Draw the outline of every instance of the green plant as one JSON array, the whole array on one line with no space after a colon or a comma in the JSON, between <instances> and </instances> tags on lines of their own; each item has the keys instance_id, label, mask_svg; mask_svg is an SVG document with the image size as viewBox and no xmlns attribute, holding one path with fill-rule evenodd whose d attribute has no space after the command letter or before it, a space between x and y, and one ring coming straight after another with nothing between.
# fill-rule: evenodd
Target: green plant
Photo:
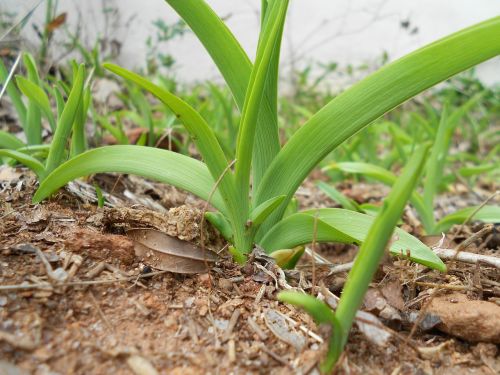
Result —
<instances>
[{"instance_id":1,"label":"green plant","mask_svg":"<svg viewBox=\"0 0 500 375\"><path fill-rule=\"evenodd\" d=\"M232 253L241 260L257 242L268 252L289 248L311 241L314 232L311 220L317 219L322 241L362 242L373 219L369 216L341 210L321 210L317 216L307 211L291 215L282 221L283 215L295 191L313 168L330 152L351 136L383 114L420 92L459 72L500 53L500 44L494 37L500 30L500 16L461 31L418 50L383 68L339 95L307 121L289 140L281 150L278 137L277 98L278 64L281 39L288 1L263 1L262 26L255 61L253 65L226 26L203 0L167 0L199 38L220 70L232 92L236 103L241 112L235 160L228 160L212 129L192 107L166 90L129 71L111 64L105 64L106 68L134 82L157 97L174 112L190 133L204 162L163 150L132 146L110 146L88 151L68 161L54 171L43 181L34 197L34 202L39 202L70 180L89 174L108 171L137 174L165 182L187 190L210 202L219 211L212 222L225 234L233 245ZM397 254L411 248L411 259L443 271L444 265L434 253L412 236L401 235L399 240L391 244L390 250ZM302 229L302 237L293 236L289 228L300 225ZM268 234L279 230L284 236L272 238ZM349 226L350 219L357 222Z\"/></svg>"},{"instance_id":2,"label":"green plant","mask_svg":"<svg viewBox=\"0 0 500 375\"><path fill-rule=\"evenodd\" d=\"M85 86L85 71L84 66L73 65L73 83L71 88L64 84L53 88L52 92L57 104L57 115L53 114L49 98L38 76L35 64L30 55L25 55L24 60L28 73L27 77L16 76L17 87L11 86L8 92L14 102L18 100L19 106L18 113L20 121L26 108L24 129L28 141L26 145L16 137L8 133L0 131L0 157L13 159L33 170L41 181L69 157L78 155L85 151L87 147L86 143L85 126L87 111L90 104L90 89ZM51 145L42 145L42 116L46 118L53 133ZM27 99L29 105L25 105L21 98L21 92ZM68 152L67 143L71 135L71 144ZM64 100L64 95L68 95L67 101Z\"/></svg>"},{"instance_id":3,"label":"green plant","mask_svg":"<svg viewBox=\"0 0 500 375\"><path fill-rule=\"evenodd\" d=\"M447 107L443 110L435 135L435 139L425 170L425 178L423 186L423 194L413 191L410 201L417 212L427 234L438 234L449 229L454 224L459 224L468 219L474 219L489 222L496 222L500 216L500 208L495 206L471 207L460 210L436 222L434 215L434 200L442 184L452 136L460 118L464 116L470 108L477 104L484 94L480 93L467 101L449 115ZM357 174L372 178L387 185L391 186L397 181L397 177L389 170L374 164L359 162L335 162L328 165L324 170L336 170L348 173ZM468 173L474 173L498 169L498 164L486 165L473 171L469 170ZM339 196L328 186L323 183L319 186L335 200L340 200ZM473 218L467 216L475 211ZM357 210L361 210L358 205ZM347 202L343 201L344 206Z\"/></svg>"},{"instance_id":4,"label":"green plant","mask_svg":"<svg viewBox=\"0 0 500 375\"><path fill-rule=\"evenodd\" d=\"M332 333L330 339L327 357L320 368L324 372L330 372L340 356L347 341L348 335L357 311L361 305L365 294L391 239L394 229L413 190L418 181L424 164L427 147L421 147L412 157L404 171L395 184L391 192L384 201L382 208L370 228L366 239L361 246L352 269L349 274L336 311L332 311L329 306L311 296L296 292L285 291L279 294L278 298L282 301L303 307L315 320L318 324L325 323L332 326Z\"/></svg>"}]
</instances>

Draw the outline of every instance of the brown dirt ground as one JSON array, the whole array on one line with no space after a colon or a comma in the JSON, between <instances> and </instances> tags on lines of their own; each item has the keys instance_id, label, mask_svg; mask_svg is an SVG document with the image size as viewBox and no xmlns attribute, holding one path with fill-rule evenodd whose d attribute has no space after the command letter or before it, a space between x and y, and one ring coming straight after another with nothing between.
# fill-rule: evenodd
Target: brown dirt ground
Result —
<instances>
[{"instance_id":1,"label":"brown dirt ground","mask_svg":"<svg viewBox=\"0 0 500 375\"><path fill-rule=\"evenodd\" d=\"M326 344L324 328L317 327L304 312L277 301L276 294L285 287L299 287L311 293L311 268L305 258L298 271L283 274L274 264L259 256L243 268L224 258L208 275L154 274L134 256L132 242L124 234L124 228L142 225L161 229L171 235L198 243L201 203L191 196L171 188L127 177L99 176L99 185L116 196L117 208L99 209L83 195L62 191L50 200L39 205L29 204L37 182L27 170L2 168L0 172L0 288L13 285L18 287L0 291L0 373L67 374L170 374L315 373ZM498 269L482 264L472 265L448 261L449 273L444 275L396 258L388 258L382 263L365 302L365 309L378 317L392 337L383 345L376 344L354 327L346 351L336 371L342 374L492 374L500 372L500 364L494 331L499 329L499 320L491 321L491 316L498 316L500 288ZM464 332L448 321L460 316L453 304L470 302L487 304L484 311L469 320ZM498 249L498 229L493 228L469 247L467 251L495 255ZM354 247L322 245L318 251L336 264L351 261L357 251ZM340 292L347 274L328 275L328 268L317 266L316 279L337 296ZM378 200L385 192L383 188L344 186L344 191L359 200ZM331 205L329 201L307 184L298 192L303 206ZM63 285L58 285L35 253L40 248L53 271L62 267L70 276ZM220 251L224 244L210 228L206 233L207 247ZM479 230L480 226L467 226L454 241L460 242ZM405 227L418 234L418 225L407 214ZM452 313L435 320L440 308ZM419 327L410 335L416 323Z\"/></svg>"}]
</instances>

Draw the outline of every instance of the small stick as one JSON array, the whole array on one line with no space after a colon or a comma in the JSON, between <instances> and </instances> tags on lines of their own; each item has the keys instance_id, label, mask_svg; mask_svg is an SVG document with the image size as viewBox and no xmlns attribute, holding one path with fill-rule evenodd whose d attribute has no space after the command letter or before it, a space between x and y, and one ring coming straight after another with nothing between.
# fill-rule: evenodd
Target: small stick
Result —
<instances>
[{"instance_id":1,"label":"small stick","mask_svg":"<svg viewBox=\"0 0 500 375\"><path fill-rule=\"evenodd\" d=\"M237 323L240 316L241 312L239 308L236 308L233 312L232 316L231 317L227 328L224 334L223 341L225 341L229 339Z\"/></svg>"},{"instance_id":2,"label":"small stick","mask_svg":"<svg viewBox=\"0 0 500 375\"><path fill-rule=\"evenodd\" d=\"M53 286L59 287L60 286L75 286L96 285L109 284L128 281L133 281L137 278L146 278L167 273L168 271L158 271L139 275L139 277L136 275L128 277L122 278L118 278L107 280L76 281L72 282L60 283L53 284ZM13 291L17 290L38 289L45 289L51 284L43 283L37 284L28 284L6 285L0 285L0 291Z\"/></svg>"},{"instance_id":3,"label":"small stick","mask_svg":"<svg viewBox=\"0 0 500 375\"><path fill-rule=\"evenodd\" d=\"M416 282L415 284L420 286L424 286L434 288L440 288L444 289L461 291L465 290L469 291L477 288L462 285L442 284L433 283L427 282Z\"/></svg>"},{"instance_id":4,"label":"small stick","mask_svg":"<svg viewBox=\"0 0 500 375\"><path fill-rule=\"evenodd\" d=\"M205 213L207 212L210 202L218 187L218 186L226 174L236 162L236 159L235 159L229 163L218 178L214 184L209 194L206 202L202 211L200 226L200 241L206 269L207 268L210 290L212 290L212 281L210 273L210 268L207 261L206 256L206 251L204 241L205 243L204 235L204 231Z\"/></svg>"},{"instance_id":5,"label":"small stick","mask_svg":"<svg viewBox=\"0 0 500 375\"><path fill-rule=\"evenodd\" d=\"M252 317L248 317L247 322L249 326L259 337L262 341L263 341L267 340L267 336L266 334L255 321Z\"/></svg>"},{"instance_id":6,"label":"small stick","mask_svg":"<svg viewBox=\"0 0 500 375\"><path fill-rule=\"evenodd\" d=\"M436 255L443 260L461 261L466 263L475 264L479 262L484 263L497 268L500 269L500 258L498 257L472 253L463 251L457 251L453 249L441 249L433 249Z\"/></svg>"},{"instance_id":7,"label":"small stick","mask_svg":"<svg viewBox=\"0 0 500 375\"><path fill-rule=\"evenodd\" d=\"M313 229L313 236L311 245L312 259L312 285L311 289L313 292L316 285L316 264L315 260L316 246L317 233L317 229L319 210L317 210L314 216Z\"/></svg>"}]
</instances>

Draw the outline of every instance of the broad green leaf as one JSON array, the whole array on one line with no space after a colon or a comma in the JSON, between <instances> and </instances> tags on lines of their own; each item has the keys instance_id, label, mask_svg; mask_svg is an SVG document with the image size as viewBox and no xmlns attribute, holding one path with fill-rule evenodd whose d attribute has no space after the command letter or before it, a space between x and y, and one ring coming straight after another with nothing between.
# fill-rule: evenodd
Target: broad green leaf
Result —
<instances>
[{"instance_id":1,"label":"broad green leaf","mask_svg":"<svg viewBox=\"0 0 500 375\"><path fill-rule=\"evenodd\" d=\"M87 151L64 163L55 170L42 182L33 199L34 202L39 202L44 199L69 182L77 178L97 173L113 172L138 175L172 185L190 192L207 201L213 185L214 181L205 165L201 162L189 157L169 151L146 147L123 145L118 146L107 146ZM225 212L224 202L217 191L211 200L211 204L221 212Z\"/></svg>"},{"instance_id":2,"label":"broad green leaf","mask_svg":"<svg viewBox=\"0 0 500 375\"><path fill-rule=\"evenodd\" d=\"M261 228L264 231L279 220L288 201L301 183L309 173L325 156L351 136L385 113L426 89L470 67L500 54L500 16L458 32L417 50L386 66L351 87L335 98L316 114L293 135L267 170L258 188L256 202L258 204L280 194L287 194L287 198L278 209Z\"/></svg>"},{"instance_id":3,"label":"broad green leaf","mask_svg":"<svg viewBox=\"0 0 500 375\"><path fill-rule=\"evenodd\" d=\"M197 0L165 0L191 28L212 58L232 92L236 103L240 110L243 108L246 93L252 69L252 65L248 57L236 39L227 27L205 1ZM253 186L258 186L265 171L280 150L278 131L277 117L273 110L271 95L268 92L263 100L258 122L253 155Z\"/></svg>"},{"instance_id":4,"label":"broad green leaf","mask_svg":"<svg viewBox=\"0 0 500 375\"><path fill-rule=\"evenodd\" d=\"M33 157L29 155L19 151L15 150L4 150L0 149L0 157L7 157L13 159L31 169L37 176L41 180L45 175L45 169L42 163Z\"/></svg>"},{"instance_id":5,"label":"broad green leaf","mask_svg":"<svg viewBox=\"0 0 500 375\"><path fill-rule=\"evenodd\" d=\"M49 174L51 172L63 162L66 144L71 133L73 124L78 111L78 108L83 99L83 88L85 75L83 63L79 68L66 104L65 105L57 125L56 131L55 131L46 164L46 168Z\"/></svg>"},{"instance_id":6,"label":"broad green leaf","mask_svg":"<svg viewBox=\"0 0 500 375\"><path fill-rule=\"evenodd\" d=\"M282 195L269 199L268 201L264 202L260 205L251 211L249 218L252 226L260 225L281 203L287 196Z\"/></svg>"},{"instance_id":7,"label":"broad green leaf","mask_svg":"<svg viewBox=\"0 0 500 375\"><path fill-rule=\"evenodd\" d=\"M0 130L0 149L4 148L7 149L14 149L14 150L24 146L24 143L15 136L7 132L3 131Z\"/></svg>"},{"instance_id":8,"label":"broad green leaf","mask_svg":"<svg viewBox=\"0 0 500 375\"><path fill-rule=\"evenodd\" d=\"M317 214L316 237L316 242L335 242L360 244L364 242L370 227L374 221L374 217L349 210L334 208L327 208L303 211L289 216L278 223L271 229L259 243L267 253L282 249L292 248L299 245L313 242L315 217ZM397 227L396 232L397 239L390 244L390 252L394 255L409 256L412 261L444 271L444 266L441 260L429 248L416 238Z\"/></svg>"},{"instance_id":9,"label":"broad green leaf","mask_svg":"<svg viewBox=\"0 0 500 375\"><path fill-rule=\"evenodd\" d=\"M471 217L471 216L478 208L478 206L470 207L459 210L443 218L437 222L435 229L435 233L447 232L453 224L462 224L468 219L481 221L487 223L500 223L500 206L486 205L480 209Z\"/></svg>"},{"instance_id":10,"label":"broad green leaf","mask_svg":"<svg viewBox=\"0 0 500 375\"><path fill-rule=\"evenodd\" d=\"M382 209L371 225L365 240L361 246L345 284L335 315L342 330L333 332L343 347L347 341L348 335L356 314L362 303L365 295L383 257L390 242L396 225L402 214L408 200L419 180L423 169L428 146L418 148L412 156L400 177L383 203ZM440 260L438 265L444 272L446 268ZM436 257L432 251L428 249L428 253Z\"/></svg>"},{"instance_id":11,"label":"broad green leaf","mask_svg":"<svg viewBox=\"0 0 500 375\"><path fill-rule=\"evenodd\" d=\"M53 132L55 131L56 125L55 119L52 111L49 99L47 95L43 89L39 86L25 78L21 76L17 76L16 79L17 84L22 93L31 101L36 104L41 111L47 119Z\"/></svg>"}]
</instances>

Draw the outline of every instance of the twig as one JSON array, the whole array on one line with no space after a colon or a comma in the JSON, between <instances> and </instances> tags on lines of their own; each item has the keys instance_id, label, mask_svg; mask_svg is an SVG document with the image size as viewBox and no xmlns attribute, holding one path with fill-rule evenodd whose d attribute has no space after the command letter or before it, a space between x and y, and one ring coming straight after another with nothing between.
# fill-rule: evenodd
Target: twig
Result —
<instances>
[{"instance_id":1,"label":"twig","mask_svg":"<svg viewBox=\"0 0 500 375\"><path fill-rule=\"evenodd\" d=\"M93 285L110 284L120 282L133 281L137 278L146 278L167 273L168 271L158 271L139 275L139 277L136 275L128 277L105 280L76 281L63 283L49 284L45 283L33 284L1 285L0 287L0 291L13 291L17 290L40 289L47 289L48 286L56 287L63 286L78 286Z\"/></svg>"},{"instance_id":2,"label":"twig","mask_svg":"<svg viewBox=\"0 0 500 375\"><path fill-rule=\"evenodd\" d=\"M459 261L472 264L475 264L479 262L484 263L497 268L500 269L500 258L498 257L479 254L471 253L469 252L459 251L452 249L442 249L438 248L433 250L434 252L440 259L445 260Z\"/></svg>"},{"instance_id":3,"label":"twig","mask_svg":"<svg viewBox=\"0 0 500 375\"><path fill-rule=\"evenodd\" d=\"M220 183L226 174L236 162L236 159L235 159L229 163L215 182L210 192L203 208L201 216L200 229L200 242L206 269L207 269L209 282L210 290L212 289L212 282L210 272L210 268L208 262L206 258L206 254L204 234L204 229L205 215L208 209L210 202Z\"/></svg>"},{"instance_id":4,"label":"twig","mask_svg":"<svg viewBox=\"0 0 500 375\"><path fill-rule=\"evenodd\" d=\"M317 229L318 222L319 210L319 209L315 213L314 217L313 228L313 236L311 245L312 257L312 285L311 289L313 292L316 285L316 265L314 253L315 255L316 251Z\"/></svg>"},{"instance_id":5,"label":"twig","mask_svg":"<svg viewBox=\"0 0 500 375\"><path fill-rule=\"evenodd\" d=\"M255 321L252 317L248 317L247 321L248 325L259 337L259 338L263 341L267 340L267 336L266 334Z\"/></svg>"},{"instance_id":6,"label":"twig","mask_svg":"<svg viewBox=\"0 0 500 375\"><path fill-rule=\"evenodd\" d=\"M458 253L465 249L477 239L481 237L485 234L491 232L493 229L493 224L488 224L483 227L483 228L466 239L458 245L455 249L458 255Z\"/></svg>"}]
</instances>

